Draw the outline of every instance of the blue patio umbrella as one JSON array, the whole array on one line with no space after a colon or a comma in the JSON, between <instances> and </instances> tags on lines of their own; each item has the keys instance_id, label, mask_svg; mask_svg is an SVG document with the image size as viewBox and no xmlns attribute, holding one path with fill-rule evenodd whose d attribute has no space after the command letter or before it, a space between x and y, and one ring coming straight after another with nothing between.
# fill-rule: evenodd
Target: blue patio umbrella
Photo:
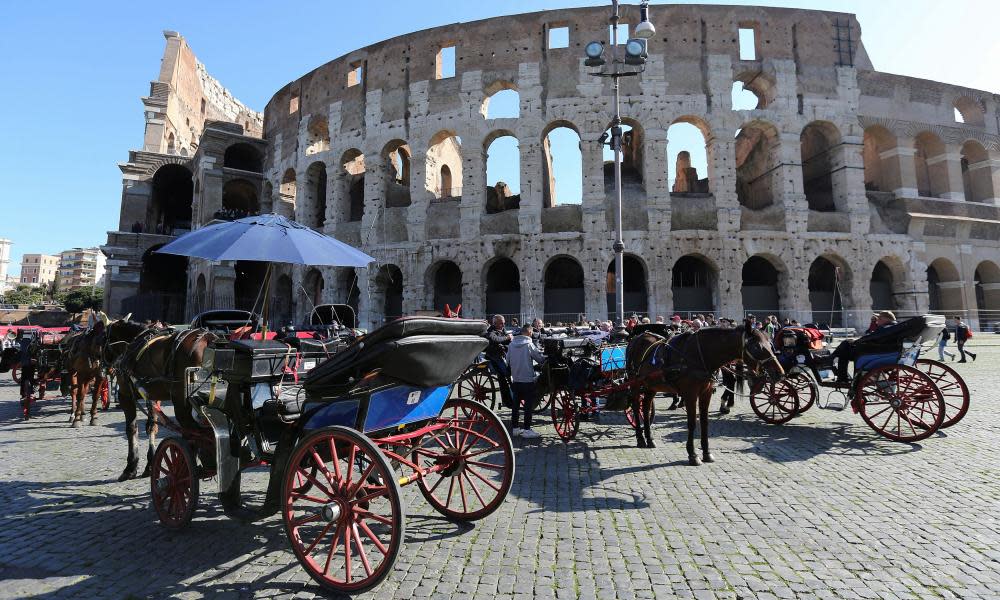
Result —
<instances>
[{"instance_id":1,"label":"blue patio umbrella","mask_svg":"<svg viewBox=\"0 0 1000 600\"><path fill-rule=\"evenodd\" d=\"M345 243L317 232L301 224L276 214L267 214L214 224L187 233L159 249L157 253L178 255L216 261L253 261L321 266L366 267L376 259ZM266 299L269 295L271 268L269 263L261 296ZM267 302L263 301L265 322Z\"/></svg>"}]
</instances>

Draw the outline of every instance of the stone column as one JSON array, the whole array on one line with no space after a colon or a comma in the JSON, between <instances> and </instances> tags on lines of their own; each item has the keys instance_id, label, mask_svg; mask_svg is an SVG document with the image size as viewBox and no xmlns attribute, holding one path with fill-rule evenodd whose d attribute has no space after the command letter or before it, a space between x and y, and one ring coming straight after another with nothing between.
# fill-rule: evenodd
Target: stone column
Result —
<instances>
[{"instance_id":1,"label":"stone column","mask_svg":"<svg viewBox=\"0 0 1000 600\"><path fill-rule=\"evenodd\" d=\"M375 274L369 272L369 269L357 269L357 275L358 279L357 284L360 294L358 310L358 318L360 327L369 329L369 331L381 324L381 306L375 306L368 293L369 285L369 278Z\"/></svg>"},{"instance_id":2,"label":"stone column","mask_svg":"<svg viewBox=\"0 0 1000 600\"><path fill-rule=\"evenodd\" d=\"M385 195L387 172L385 161L379 153L374 152L365 155L365 168L364 211L361 223L361 240L363 246L368 247L377 244L381 237L381 233L376 224L381 223L384 218L385 202Z\"/></svg>"},{"instance_id":3,"label":"stone column","mask_svg":"<svg viewBox=\"0 0 1000 600\"><path fill-rule=\"evenodd\" d=\"M520 208L518 212L519 231L522 235L541 233L541 215L543 199L542 188L540 181L542 170L542 152L541 141L534 139L520 139L519 143L520 155Z\"/></svg>"},{"instance_id":4,"label":"stone column","mask_svg":"<svg viewBox=\"0 0 1000 600\"><path fill-rule=\"evenodd\" d=\"M324 222L322 230L326 235L333 235L342 218L338 210L341 191L341 186L343 182L341 178L343 169L338 166L336 159L331 158L332 153L327 153L327 157L324 161L327 176L326 195L322 200L324 203Z\"/></svg>"},{"instance_id":5,"label":"stone column","mask_svg":"<svg viewBox=\"0 0 1000 600\"><path fill-rule=\"evenodd\" d=\"M410 158L410 189L411 203L407 211L407 233L409 242L419 242L426 240L426 217L432 197L432 193L428 191L431 181L428 175L426 151L419 150L413 152Z\"/></svg>"},{"instance_id":6,"label":"stone column","mask_svg":"<svg viewBox=\"0 0 1000 600\"><path fill-rule=\"evenodd\" d=\"M668 143L666 130L660 129L647 129L644 144L644 159L645 185L647 197L647 209L648 230L651 236L661 237L669 233L671 225L671 211L670 190L668 182L668 170L663 168L667 153ZM597 169L597 173L601 175L602 197L603 195L603 169ZM600 157L600 148L597 149Z\"/></svg>"},{"instance_id":7,"label":"stone column","mask_svg":"<svg viewBox=\"0 0 1000 600\"><path fill-rule=\"evenodd\" d=\"M914 198L918 196L918 187L915 166L915 158L916 151L911 142L909 146L898 146L879 154L880 158L883 162L883 172L887 171L886 163L889 163L889 169L898 175L890 180L893 193L898 197Z\"/></svg>"},{"instance_id":8,"label":"stone column","mask_svg":"<svg viewBox=\"0 0 1000 600\"><path fill-rule=\"evenodd\" d=\"M462 239L473 240L479 238L481 215L485 212L486 196L486 157L481 138L467 141L463 143L462 196L460 202L460 234Z\"/></svg>"},{"instance_id":9,"label":"stone column","mask_svg":"<svg viewBox=\"0 0 1000 600\"><path fill-rule=\"evenodd\" d=\"M778 150L780 158L780 165L776 170L773 188L776 204L780 203L784 208L785 212L786 230L791 233L803 233L807 232L808 216L808 207L802 177L800 139L800 134L781 132L780 137L780 146Z\"/></svg>"},{"instance_id":10,"label":"stone column","mask_svg":"<svg viewBox=\"0 0 1000 600\"><path fill-rule=\"evenodd\" d=\"M844 135L839 149L832 158L834 199L838 209L849 213L851 233L857 235L863 235L869 232L870 226L870 219L869 208L864 183L864 167L862 151L863 145L863 138L856 136L848 136Z\"/></svg>"},{"instance_id":11,"label":"stone column","mask_svg":"<svg viewBox=\"0 0 1000 600\"><path fill-rule=\"evenodd\" d=\"M479 261L468 260L460 264L462 275L462 305L461 316L471 318L489 318L484 313L484 301L481 280L481 274L478 269Z\"/></svg>"},{"instance_id":12,"label":"stone column","mask_svg":"<svg viewBox=\"0 0 1000 600\"><path fill-rule=\"evenodd\" d=\"M946 152L927 159L927 164L933 178L945 184L945 190L939 194L939 198L954 200L965 200L964 188L961 167L961 153L953 151L953 147L949 145Z\"/></svg>"},{"instance_id":13,"label":"stone column","mask_svg":"<svg viewBox=\"0 0 1000 600\"><path fill-rule=\"evenodd\" d=\"M524 319L543 318L544 304L544 275L542 271L544 260L537 257L535 253L522 253L518 266L521 280L520 299L521 309Z\"/></svg>"},{"instance_id":14,"label":"stone column","mask_svg":"<svg viewBox=\"0 0 1000 600\"><path fill-rule=\"evenodd\" d=\"M599 135L583 132L581 136L581 155L583 175L581 207L582 219L582 229L587 236L605 239L608 233L606 211L607 196L604 185L603 158L603 146L590 140L596 139Z\"/></svg>"},{"instance_id":15,"label":"stone column","mask_svg":"<svg viewBox=\"0 0 1000 600\"><path fill-rule=\"evenodd\" d=\"M723 232L739 231L740 225L741 211L736 190L736 176L735 139L730 136L712 136L706 140L706 149L710 189L714 196L718 218L718 231Z\"/></svg>"}]
</instances>

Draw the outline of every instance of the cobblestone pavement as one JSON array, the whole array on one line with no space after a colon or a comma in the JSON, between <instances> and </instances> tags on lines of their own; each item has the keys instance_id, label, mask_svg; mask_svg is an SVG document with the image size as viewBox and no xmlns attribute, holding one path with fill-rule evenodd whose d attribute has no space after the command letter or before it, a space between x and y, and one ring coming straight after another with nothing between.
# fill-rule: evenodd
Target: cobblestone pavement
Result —
<instances>
[{"instance_id":1,"label":"cobblestone pavement","mask_svg":"<svg viewBox=\"0 0 1000 600\"><path fill-rule=\"evenodd\" d=\"M471 526L453 524L436 515L413 488L403 489L409 518L406 544L391 576L369 598L760 598L1000 598L1000 407L999 346L983 348L977 363L958 366L972 387L973 407L964 422L917 445L896 444L877 437L856 414L814 409L782 427L759 423L744 401L733 415L712 420L715 464L686 467L681 413L660 409L654 431L657 449L638 449L621 415L606 415L601 423L582 423L579 439L567 445L557 441L546 419L538 443L519 442L516 479L509 499L499 512ZM212 493L214 482L203 482L202 502L193 524L183 532L171 533L158 526L149 503L148 480L116 483L126 452L121 413L104 413L99 427L68 428L66 400L49 398L40 404L40 418L21 422L13 383L5 373L0 392L0 597L296 597L320 595L288 548L279 517L247 526L224 518ZM243 487L263 489L263 472Z\"/></svg>"}]
</instances>

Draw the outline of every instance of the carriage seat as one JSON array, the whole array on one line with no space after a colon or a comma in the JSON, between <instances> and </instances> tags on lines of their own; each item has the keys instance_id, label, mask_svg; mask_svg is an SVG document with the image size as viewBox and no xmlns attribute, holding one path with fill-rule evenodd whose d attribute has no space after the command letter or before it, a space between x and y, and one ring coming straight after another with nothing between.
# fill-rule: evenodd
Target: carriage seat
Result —
<instances>
[{"instance_id":1,"label":"carriage seat","mask_svg":"<svg viewBox=\"0 0 1000 600\"><path fill-rule=\"evenodd\" d=\"M858 357L855 362L855 371L868 371L879 367L896 364L899 359L899 352L886 352L875 354L866 354Z\"/></svg>"},{"instance_id":2,"label":"carriage seat","mask_svg":"<svg viewBox=\"0 0 1000 600\"><path fill-rule=\"evenodd\" d=\"M373 369L380 369L383 375L417 387L433 387L453 383L488 345L487 340L482 336L487 328L485 321L428 317L412 317L399 319L374 331L358 340L308 373L303 386L309 394L318 395L362 377Z\"/></svg>"}]
</instances>

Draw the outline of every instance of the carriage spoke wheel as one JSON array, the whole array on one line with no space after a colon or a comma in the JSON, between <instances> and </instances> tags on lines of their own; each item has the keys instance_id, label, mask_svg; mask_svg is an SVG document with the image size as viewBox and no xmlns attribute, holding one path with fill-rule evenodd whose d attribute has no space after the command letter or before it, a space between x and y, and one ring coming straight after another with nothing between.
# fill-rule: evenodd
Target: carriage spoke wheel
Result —
<instances>
[{"instance_id":1,"label":"carriage spoke wheel","mask_svg":"<svg viewBox=\"0 0 1000 600\"><path fill-rule=\"evenodd\" d=\"M101 380L99 392L103 411L104 410L108 410L110 403L110 396L109 392L110 388L108 379L106 377Z\"/></svg>"},{"instance_id":2,"label":"carriage spoke wheel","mask_svg":"<svg viewBox=\"0 0 1000 600\"><path fill-rule=\"evenodd\" d=\"M931 378L915 368L896 364L874 369L866 373L859 382L855 398L857 407L864 421L882 436L894 441L915 442L930 436L941 426L945 412L945 403L942 395Z\"/></svg>"},{"instance_id":3,"label":"carriage spoke wheel","mask_svg":"<svg viewBox=\"0 0 1000 600\"><path fill-rule=\"evenodd\" d=\"M625 416L630 425L634 428L637 426L636 416L632 409L632 403L629 402L625 410ZM650 408L650 416L651 422L654 417L656 409L655 398L655 394L650 397L650 401L652 404ZM643 396L640 400L640 411L644 411L645 400Z\"/></svg>"},{"instance_id":4,"label":"carriage spoke wheel","mask_svg":"<svg viewBox=\"0 0 1000 600\"><path fill-rule=\"evenodd\" d=\"M151 493L153 506L162 525L171 529L180 529L186 526L191 520L198 501L199 491L199 482L194 455L188 442L182 438L170 437L162 440L155 451L151 473Z\"/></svg>"},{"instance_id":5,"label":"carriage spoke wheel","mask_svg":"<svg viewBox=\"0 0 1000 600\"><path fill-rule=\"evenodd\" d=\"M511 439L503 423L495 413L482 405L463 399L453 399L446 402L438 421L448 423L448 428L425 437L415 451L418 464L424 468L440 465L443 469L418 480L418 486L422 494L435 510L450 519L460 521L474 521L489 515L499 508L508 494L514 475L514 457Z\"/></svg>"},{"instance_id":6,"label":"carriage spoke wheel","mask_svg":"<svg viewBox=\"0 0 1000 600\"><path fill-rule=\"evenodd\" d=\"M497 398L499 394L498 383L491 372L487 369L475 369L461 378L458 383L458 398L473 400L493 410L497 410Z\"/></svg>"},{"instance_id":7,"label":"carriage spoke wheel","mask_svg":"<svg viewBox=\"0 0 1000 600\"><path fill-rule=\"evenodd\" d=\"M20 384L20 366L15 365L11 367L11 377L15 383Z\"/></svg>"},{"instance_id":8,"label":"carriage spoke wheel","mask_svg":"<svg viewBox=\"0 0 1000 600\"><path fill-rule=\"evenodd\" d=\"M799 404L796 414L803 413L813 406L818 395L818 388L810 375L800 372L795 372L786 376L786 380L795 388Z\"/></svg>"},{"instance_id":9,"label":"carriage spoke wheel","mask_svg":"<svg viewBox=\"0 0 1000 600\"><path fill-rule=\"evenodd\" d=\"M579 427L579 410L580 398L567 390L561 389L552 393L551 415L554 428L561 439L568 442L575 437Z\"/></svg>"},{"instance_id":10,"label":"carriage spoke wheel","mask_svg":"<svg viewBox=\"0 0 1000 600\"><path fill-rule=\"evenodd\" d=\"M750 404L755 414L762 420L770 424L781 424L787 422L799 412L799 398L794 384L786 379L776 381L768 381L762 380L755 383L751 389L750 398Z\"/></svg>"},{"instance_id":11,"label":"carriage spoke wheel","mask_svg":"<svg viewBox=\"0 0 1000 600\"><path fill-rule=\"evenodd\" d=\"M385 456L368 438L353 429L335 426L311 432L294 448L284 476L282 499L282 513L285 530L296 557L312 578L325 588L342 593L355 593L371 589L386 577L400 550L405 533L405 519L397 480ZM302 480L307 480L312 486L304 492Z\"/></svg>"},{"instance_id":12,"label":"carriage spoke wheel","mask_svg":"<svg viewBox=\"0 0 1000 600\"><path fill-rule=\"evenodd\" d=\"M961 376L952 368L938 361L923 359L917 359L915 367L932 379L943 397L945 404L945 413L940 428L950 427L964 418L969 409L970 395L967 385Z\"/></svg>"}]
</instances>

